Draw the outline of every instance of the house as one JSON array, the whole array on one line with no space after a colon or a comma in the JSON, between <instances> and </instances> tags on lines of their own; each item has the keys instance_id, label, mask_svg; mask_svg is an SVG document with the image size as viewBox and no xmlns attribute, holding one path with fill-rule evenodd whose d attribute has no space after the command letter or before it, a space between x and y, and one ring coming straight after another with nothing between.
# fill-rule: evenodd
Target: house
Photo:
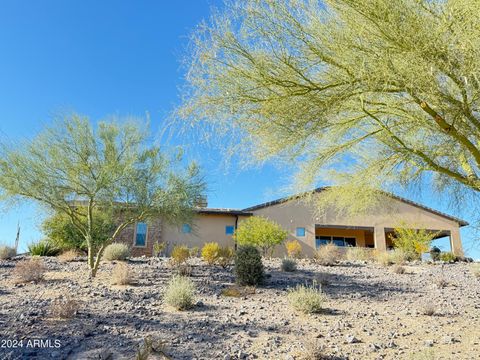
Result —
<instances>
[{"instance_id":1,"label":"house","mask_svg":"<svg viewBox=\"0 0 480 360\"><path fill-rule=\"evenodd\" d=\"M133 256L152 256L154 242L167 242L167 253L176 245L184 245L201 248L206 242L216 242L223 246L234 246L233 234L240 222L250 216L262 216L274 221L289 232L289 239L295 239L301 242L305 256L312 256L319 246L331 242L339 246L352 246L372 248L384 251L392 246L389 234L401 223L411 224L435 232L437 238L449 236L450 240L451 250L455 255L463 256L460 228L469 224L465 221L395 195L385 193L385 200L388 205L388 209L382 207L361 216L347 217L328 210L320 218L316 213L314 206L311 202L307 202L299 195L279 199L250 207L242 210L201 207L197 209L197 214L192 224L184 224L179 227L162 223L161 219L145 223L138 223L127 228L120 235L119 241L131 245ZM322 196L322 192L325 188L314 189L314 196ZM285 250L280 245L276 250L276 255L282 256Z\"/></svg>"}]
</instances>

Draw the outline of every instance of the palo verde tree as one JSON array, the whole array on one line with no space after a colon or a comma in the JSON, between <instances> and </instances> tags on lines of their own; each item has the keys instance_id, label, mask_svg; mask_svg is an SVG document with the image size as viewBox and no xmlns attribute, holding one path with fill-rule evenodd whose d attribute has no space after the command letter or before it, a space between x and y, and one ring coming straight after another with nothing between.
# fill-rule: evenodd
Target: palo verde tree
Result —
<instances>
[{"instance_id":1,"label":"palo verde tree","mask_svg":"<svg viewBox=\"0 0 480 360\"><path fill-rule=\"evenodd\" d=\"M323 173L344 186L346 196L365 204L365 198L354 191L385 188L397 183L406 185L425 180L432 181L441 189L463 190L474 195L480 190L480 33L480 2L465 0L403 0L252 0L228 2L224 10L215 13L209 22L201 25L193 37L184 103L178 114L183 118L215 126L220 132L235 131L242 134L239 148L261 160L277 157L300 161L300 179L307 185L317 182ZM342 191L342 187L333 187L327 191Z\"/></svg>"},{"instance_id":2,"label":"palo verde tree","mask_svg":"<svg viewBox=\"0 0 480 360\"><path fill-rule=\"evenodd\" d=\"M58 213L64 214L84 238L88 252L88 262L92 278L96 275L104 250L129 225L160 216L165 222L178 223L190 221L196 201L201 197L205 186L194 163L184 169L180 168L180 156L171 158L163 154L158 146L152 145L148 138L148 133L137 122L99 122L97 128L93 128L88 118L72 114L48 128L33 140L17 146L2 145L0 160L0 188L4 197L17 197L35 201ZM95 238L98 227L106 213L116 222L109 235ZM101 213L103 218L96 219Z\"/></svg>"}]
</instances>

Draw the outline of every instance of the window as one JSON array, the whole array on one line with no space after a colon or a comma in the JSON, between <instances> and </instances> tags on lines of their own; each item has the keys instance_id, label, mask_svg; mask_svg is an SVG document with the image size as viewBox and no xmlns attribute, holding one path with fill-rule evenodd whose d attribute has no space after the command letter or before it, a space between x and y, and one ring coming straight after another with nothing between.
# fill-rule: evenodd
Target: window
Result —
<instances>
[{"instance_id":1,"label":"window","mask_svg":"<svg viewBox=\"0 0 480 360\"><path fill-rule=\"evenodd\" d=\"M136 227L135 236L135 246L143 247L146 246L147 234L147 224L145 223L137 223Z\"/></svg>"},{"instance_id":2,"label":"window","mask_svg":"<svg viewBox=\"0 0 480 360\"><path fill-rule=\"evenodd\" d=\"M356 238L352 237L327 236L316 236L316 243L315 243L317 248L323 245L327 244L332 243L337 246L342 247L355 247L356 245Z\"/></svg>"},{"instance_id":3,"label":"window","mask_svg":"<svg viewBox=\"0 0 480 360\"><path fill-rule=\"evenodd\" d=\"M233 235L234 233L234 226L226 226L225 229L225 234L228 235Z\"/></svg>"},{"instance_id":4,"label":"window","mask_svg":"<svg viewBox=\"0 0 480 360\"><path fill-rule=\"evenodd\" d=\"M305 228L303 227L297 227L296 230L296 236L299 237L305 237Z\"/></svg>"},{"instance_id":5,"label":"window","mask_svg":"<svg viewBox=\"0 0 480 360\"><path fill-rule=\"evenodd\" d=\"M190 225L188 224L183 224L182 227L182 233L188 234L191 233L192 229Z\"/></svg>"}]
</instances>

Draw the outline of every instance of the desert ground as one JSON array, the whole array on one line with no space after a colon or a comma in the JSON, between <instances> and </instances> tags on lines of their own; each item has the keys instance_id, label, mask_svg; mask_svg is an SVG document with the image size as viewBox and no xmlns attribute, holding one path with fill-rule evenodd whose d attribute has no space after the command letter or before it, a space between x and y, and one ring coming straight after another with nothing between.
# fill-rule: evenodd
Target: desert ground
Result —
<instances>
[{"instance_id":1,"label":"desert ground","mask_svg":"<svg viewBox=\"0 0 480 360\"><path fill-rule=\"evenodd\" d=\"M288 360L313 358L326 359L480 359L480 280L471 273L469 264L407 264L405 274L394 273L393 268L365 262L343 262L335 266L321 266L309 260L299 260L298 271L290 273L280 271L280 259L264 260L268 278L262 287L240 289L240 296L224 296L223 290L235 284L232 269L210 266L199 259L190 260L193 270L191 276L197 287L196 305L189 311L174 311L161 301L165 286L174 269L167 258L140 258L127 261L135 276L134 284L125 286L111 285L111 274L114 263L104 262L97 277L89 281L86 260L61 262L55 258L44 258L48 270L44 282L17 284L11 273L18 260L0 261L0 359L134 359L146 336L162 343L161 351L152 353L149 359L275 359ZM287 301L287 290L298 284L311 283L314 279L321 283L327 299L322 312L314 315L303 315L292 310ZM74 318L61 320L53 317L49 311L52 300L70 297L79 302ZM52 346L25 346L35 340L50 340ZM14 349L12 341L24 343Z\"/></svg>"}]
</instances>

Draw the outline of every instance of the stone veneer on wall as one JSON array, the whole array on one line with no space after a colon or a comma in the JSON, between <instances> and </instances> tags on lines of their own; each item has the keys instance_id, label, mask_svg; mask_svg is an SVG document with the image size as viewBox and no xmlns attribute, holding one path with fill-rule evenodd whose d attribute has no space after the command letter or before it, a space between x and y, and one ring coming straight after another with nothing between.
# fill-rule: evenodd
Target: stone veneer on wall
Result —
<instances>
[{"instance_id":1,"label":"stone veneer on wall","mask_svg":"<svg viewBox=\"0 0 480 360\"><path fill-rule=\"evenodd\" d=\"M123 243L127 245L131 250L131 255L135 257L144 255L148 257L153 255L153 247L154 243L162 241L161 236L162 229L162 225L161 220L156 220L147 222L148 226L147 233L146 247L139 247L135 246L135 230L136 224L133 224L125 228L118 236L116 242Z\"/></svg>"}]
</instances>

